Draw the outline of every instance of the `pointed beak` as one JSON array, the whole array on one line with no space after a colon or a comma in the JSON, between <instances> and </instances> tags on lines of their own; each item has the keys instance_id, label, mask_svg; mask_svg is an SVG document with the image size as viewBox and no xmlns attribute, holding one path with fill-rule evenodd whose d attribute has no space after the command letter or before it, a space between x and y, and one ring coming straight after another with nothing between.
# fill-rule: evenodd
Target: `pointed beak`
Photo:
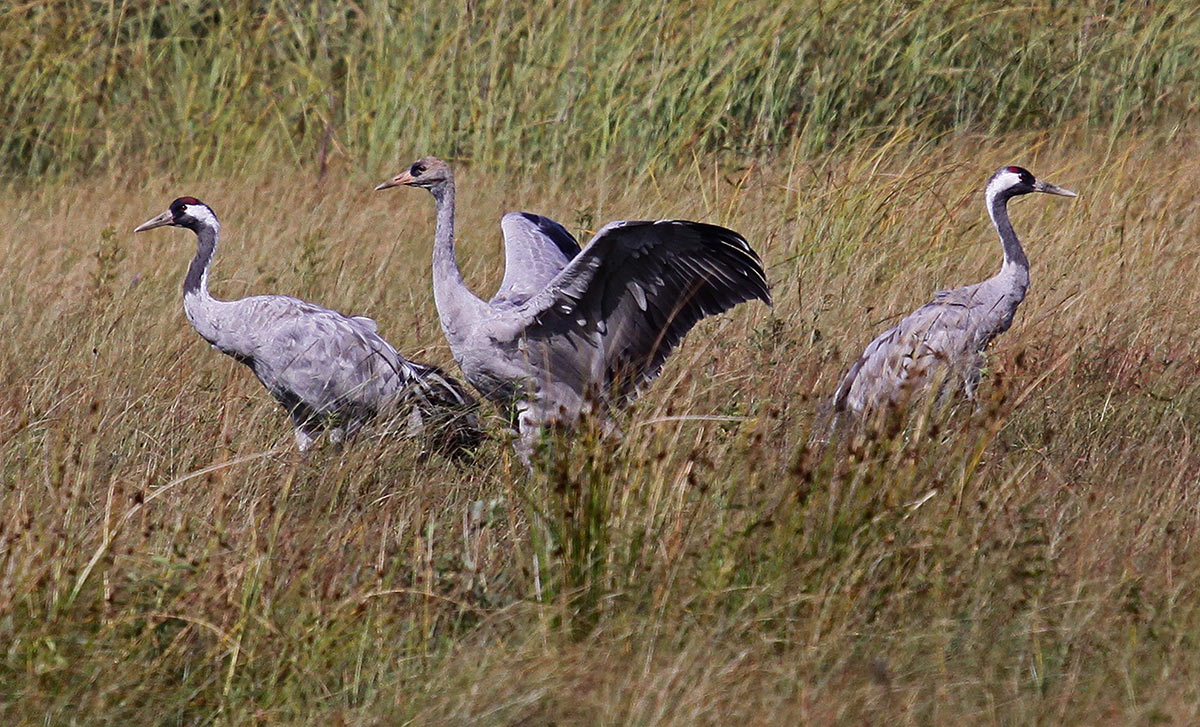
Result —
<instances>
[{"instance_id":1,"label":"pointed beak","mask_svg":"<svg viewBox=\"0 0 1200 727\"><path fill-rule=\"evenodd\" d=\"M148 220L135 228L134 232L141 232L163 226L171 225L175 222L170 209L153 218Z\"/></svg>"},{"instance_id":2,"label":"pointed beak","mask_svg":"<svg viewBox=\"0 0 1200 727\"><path fill-rule=\"evenodd\" d=\"M1077 197L1076 192L1039 180L1035 184L1035 191L1068 197Z\"/></svg>"},{"instance_id":3,"label":"pointed beak","mask_svg":"<svg viewBox=\"0 0 1200 727\"><path fill-rule=\"evenodd\" d=\"M379 191L402 185L411 185L414 181L413 177L407 169L393 178L378 185L374 191Z\"/></svg>"}]
</instances>

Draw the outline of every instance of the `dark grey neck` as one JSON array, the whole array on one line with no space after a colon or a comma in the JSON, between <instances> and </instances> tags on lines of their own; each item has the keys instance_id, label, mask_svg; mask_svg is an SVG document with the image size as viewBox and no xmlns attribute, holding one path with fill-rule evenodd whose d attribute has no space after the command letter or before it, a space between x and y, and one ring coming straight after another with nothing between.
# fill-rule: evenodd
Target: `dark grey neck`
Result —
<instances>
[{"instance_id":1,"label":"dark grey neck","mask_svg":"<svg viewBox=\"0 0 1200 727\"><path fill-rule=\"evenodd\" d=\"M1028 260L1010 221L1007 209L1007 204L1012 195L1002 193L997 195L990 201L989 212L1002 243L1006 266L1013 265L1027 271L1029 266Z\"/></svg>"},{"instance_id":2,"label":"dark grey neck","mask_svg":"<svg viewBox=\"0 0 1200 727\"><path fill-rule=\"evenodd\" d=\"M195 229L198 239L197 252L190 264L184 282L183 291L185 296L192 294L207 295L207 274L216 250L219 229L211 226L200 226Z\"/></svg>"},{"instance_id":3,"label":"dark grey neck","mask_svg":"<svg viewBox=\"0 0 1200 727\"><path fill-rule=\"evenodd\" d=\"M462 285L462 276L457 262L454 243L455 229L455 189L452 181L435 186L430 189L435 199L437 212L435 245L433 251L433 264L436 277Z\"/></svg>"}]
</instances>

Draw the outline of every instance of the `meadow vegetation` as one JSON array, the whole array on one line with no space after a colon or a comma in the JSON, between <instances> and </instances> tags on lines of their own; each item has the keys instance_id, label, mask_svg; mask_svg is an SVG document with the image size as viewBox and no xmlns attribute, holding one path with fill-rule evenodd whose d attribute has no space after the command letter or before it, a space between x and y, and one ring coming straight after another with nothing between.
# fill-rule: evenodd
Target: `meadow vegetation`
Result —
<instances>
[{"instance_id":1,"label":"meadow vegetation","mask_svg":"<svg viewBox=\"0 0 1200 727\"><path fill-rule=\"evenodd\" d=\"M707 0L701 3L570 2L563 4L485 0L343 3L330 0L287 1L70 3L34 0L0 11L0 165L11 173L120 169L136 158L178 171L197 168L239 171L266 158L313 168L341 159L370 168L428 149L507 171L551 176L595 174L599 168L670 168L698 153L776 156L798 138L806 155L911 125L930 135L1028 130L1081 120L1092 134L1111 138L1149 123L1175 123L1198 109L1200 7L1186 0L1154 2L913 2L857 0L781 3L764 0Z\"/></svg>"},{"instance_id":2,"label":"meadow vegetation","mask_svg":"<svg viewBox=\"0 0 1200 727\"><path fill-rule=\"evenodd\" d=\"M600 3L312 4L287 14L283 4L113 3L89 14L69 3L30 2L0 12L0 102L9 121L0 131L0 558L0 720L5 724L687 725L774 724L1020 725L1193 724L1200 720L1200 452L1193 450L1199 417L1200 159L1195 128L1197 11L1185 2L1040 5L827 2L803 7L717 0L685 9ZM457 158L463 273L484 294L501 278L499 214L517 208L552 215L583 238L609 219L672 216L716 222L741 231L767 262L776 305L749 305L698 326L611 439L589 429L550 441L540 472L527 476L493 421L493 438L465 462L420 456L415 444L378 429L349 447L294 454L287 420L245 368L205 346L183 319L179 288L195 239L182 230L134 238L130 229L184 193L209 202L224 222L212 283L220 298L279 291L378 319L382 334L413 358L450 364L431 298L432 205L424 192L373 195L370 188L426 152ZM980 193L989 173L1010 162L1081 193L1078 199L1021 198L1011 210L1032 262L1033 287L1012 329L994 346L978 406L919 407L904 420L824 445L824 408L846 366L877 332L935 291L990 276L1001 256Z\"/></svg>"}]
</instances>

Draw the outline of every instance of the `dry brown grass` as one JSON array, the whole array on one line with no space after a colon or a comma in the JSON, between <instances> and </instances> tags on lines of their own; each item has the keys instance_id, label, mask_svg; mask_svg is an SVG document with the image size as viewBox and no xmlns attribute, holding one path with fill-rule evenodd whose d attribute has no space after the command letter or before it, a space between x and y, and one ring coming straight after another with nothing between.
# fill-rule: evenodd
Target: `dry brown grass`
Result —
<instances>
[{"instance_id":1,"label":"dry brown grass","mask_svg":"<svg viewBox=\"0 0 1200 727\"><path fill-rule=\"evenodd\" d=\"M382 333L414 358L448 363L432 305L428 267L433 207L425 194L368 192L395 169L333 170L318 185L309 171L273 168L222 181L124 174L41 187L10 185L0 199L0 331L0 716L6 723L678 725L713 724L1192 724L1198 719L1200 673L1196 477L1198 254L1200 165L1192 132L1099 143L1067 128L1049 136L921 144L900 138L813 159L789 151L763 165L708 160L665 178L610 167L602 179L554 183L460 167L461 252L468 281L484 292L500 278L499 214L514 207L553 215L577 233L614 218L667 215L716 221L742 231L769 262L776 301L701 324L623 425L628 437L617 446L585 432L553 450L546 473L527 478L498 437L467 464L420 460L410 442L367 438L346 449L294 456L285 419L245 369L204 346L181 316L178 286L195 242L182 230L132 237L131 228L182 193L200 196L221 214L225 234L212 281L219 296L281 291L379 319ZM981 202L981 186L995 166L1013 161L1079 192L1079 199L1035 198L1014 202L1013 217L1033 262L1034 286L1012 330L997 342L978 410L965 407L843 449L808 450L811 426L847 364L878 330L940 289L981 279L997 268L999 253Z\"/></svg>"}]
</instances>

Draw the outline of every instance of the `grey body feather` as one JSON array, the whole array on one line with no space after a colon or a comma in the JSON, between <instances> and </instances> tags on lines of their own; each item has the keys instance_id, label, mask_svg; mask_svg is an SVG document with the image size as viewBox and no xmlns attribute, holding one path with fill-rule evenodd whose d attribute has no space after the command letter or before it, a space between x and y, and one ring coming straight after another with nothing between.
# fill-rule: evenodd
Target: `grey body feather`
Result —
<instances>
[{"instance_id":1,"label":"grey body feather","mask_svg":"<svg viewBox=\"0 0 1200 727\"><path fill-rule=\"evenodd\" d=\"M951 290L939 291L931 302L920 307L872 341L843 378L833 398L834 410L864 414L888 407L898 407L940 376L945 385L960 390L973 399L984 364L984 351L995 338L1010 328L1017 310L1024 299L1030 283L1028 261L1008 218L1007 201L1017 195L1038 191L1074 197L1074 193L1040 181L1019 167L1005 167L995 173L987 186L986 201L1004 251L1004 263L998 274L982 282Z\"/></svg>"},{"instance_id":2,"label":"grey body feather","mask_svg":"<svg viewBox=\"0 0 1200 727\"><path fill-rule=\"evenodd\" d=\"M405 415L421 424L422 432L440 444L471 445L481 436L474 398L442 370L407 360L377 333L377 322L365 316L345 316L332 310L288 296L262 295L230 301L217 300L208 292L207 277L219 236L219 223L209 207L191 198L138 228L142 230L167 224L192 228L198 236L198 248L184 285L184 310L195 331L215 348L247 365L292 418L297 443L302 451L324 430L334 442L355 434L365 422L376 416ZM448 436L427 430L425 425L456 428Z\"/></svg>"},{"instance_id":3,"label":"grey body feather","mask_svg":"<svg viewBox=\"0 0 1200 727\"><path fill-rule=\"evenodd\" d=\"M862 412L889 405L902 406L908 398L920 390L944 367L948 369L946 379L948 384L961 387L968 397L974 396L984 362L983 352L990 342L1010 327L1018 307L1026 295L1029 277L1014 270L1007 270L989 280L965 287L937 293L933 301L915 310L871 342L843 379L835 396L835 409Z\"/></svg>"},{"instance_id":4,"label":"grey body feather","mask_svg":"<svg viewBox=\"0 0 1200 727\"><path fill-rule=\"evenodd\" d=\"M591 407L623 403L636 396L639 387L657 376L666 358L698 320L755 298L770 304L769 289L760 259L738 233L714 225L676 220L614 222L601 229L582 250L562 226L536 214L510 213L503 218L507 269L498 294L486 303L465 288L454 254L454 185L448 164L427 157L379 188L405 184L429 189L437 202L437 228L433 257L434 291L439 317L452 352L469 383L509 413L523 435L524 446L543 423L570 424Z\"/></svg>"},{"instance_id":5,"label":"grey body feather","mask_svg":"<svg viewBox=\"0 0 1200 727\"><path fill-rule=\"evenodd\" d=\"M574 236L554 220L538 215L522 212L504 214L501 223L505 244L505 273L497 293L489 302L494 308L515 307L526 302L545 287L581 250Z\"/></svg>"}]
</instances>

